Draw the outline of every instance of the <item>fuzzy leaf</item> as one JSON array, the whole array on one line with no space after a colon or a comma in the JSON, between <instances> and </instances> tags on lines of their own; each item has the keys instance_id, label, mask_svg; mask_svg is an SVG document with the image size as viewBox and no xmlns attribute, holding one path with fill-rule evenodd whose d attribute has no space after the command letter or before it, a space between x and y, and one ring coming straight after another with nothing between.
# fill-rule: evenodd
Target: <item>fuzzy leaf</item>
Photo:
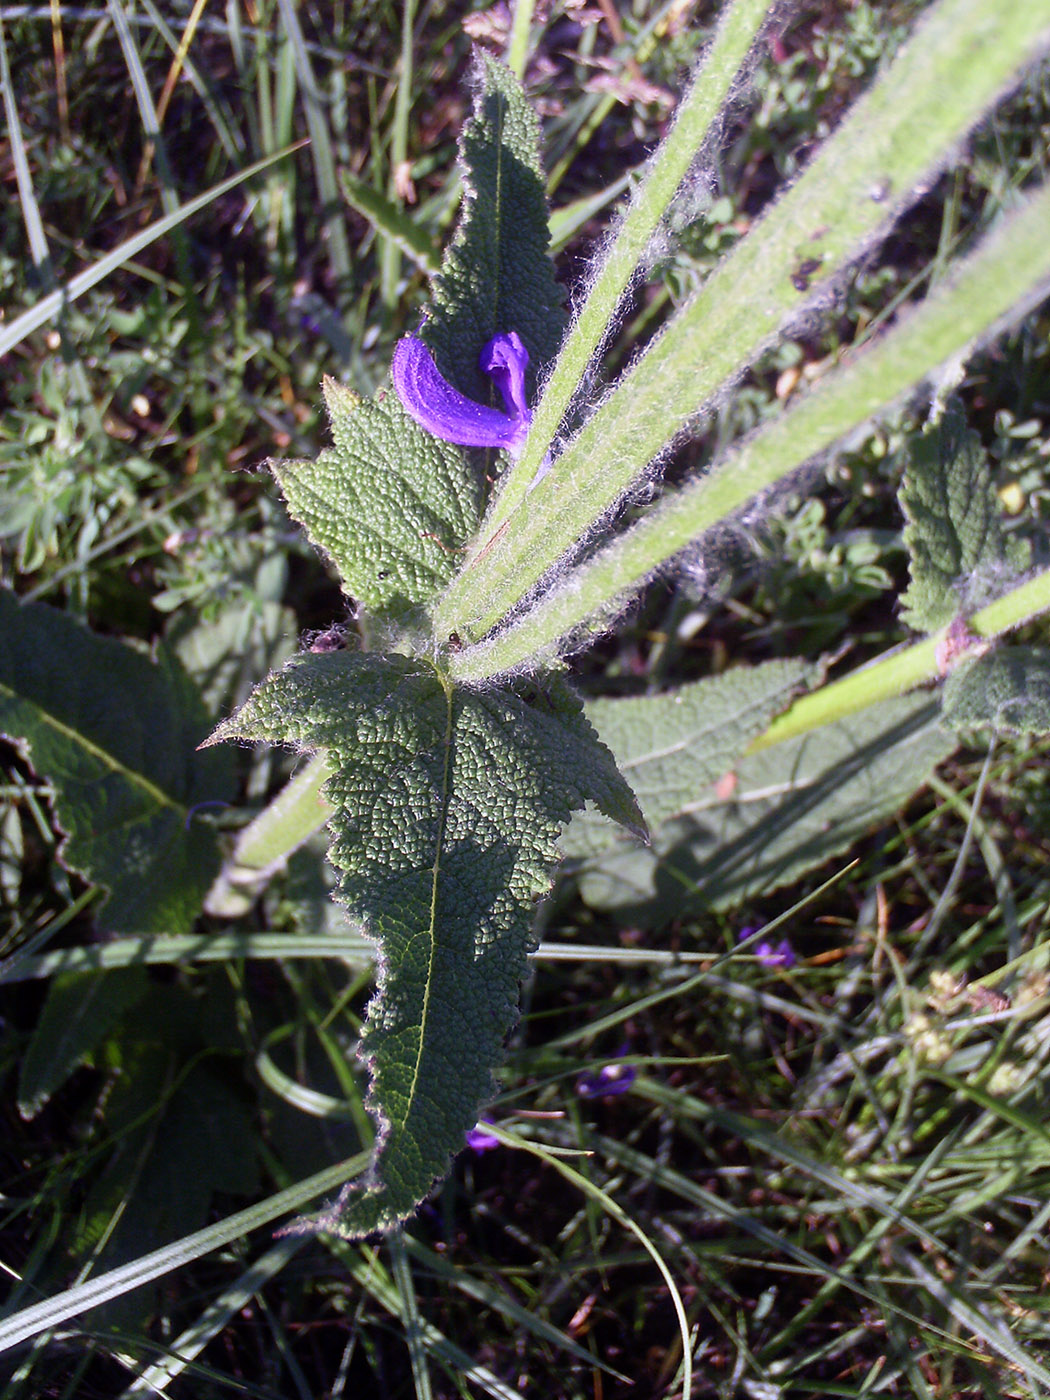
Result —
<instances>
[{"instance_id":1,"label":"fuzzy leaf","mask_svg":"<svg viewBox=\"0 0 1050 1400\"><path fill-rule=\"evenodd\" d=\"M906 473L900 492L900 503L908 521L903 536L910 558L910 586L902 596L902 616L909 626L926 634L937 630L961 613L970 613L1001 591L1003 578L1023 571L1028 562L1028 550L1021 542L1006 536L1002 530L999 505L985 452L978 435L967 428L965 412L958 399L952 398L937 424L912 439Z\"/></svg>"},{"instance_id":2,"label":"fuzzy leaf","mask_svg":"<svg viewBox=\"0 0 1050 1400\"><path fill-rule=\"evenodd\" d=\"M1050 649L1018 646L997 648L985 655L962 664L947 677L942 692L943 720L953 728L990 727L998 732L1050 734Z\"/></svg>"},{"instance_id":3,"label":"fuzzy leaf","mask_svg":"<svg viewBox=\"0 0 1050 1400\"><path fill-rule=\"evenodd\" d=\"M239 713L221 726L214 737L289 742L303 749L324 748L339 767L323 790L332 806L330 859L341 873L337 896L378 945L379 982L360 1050L373 1075L370 1104L379 1124L372 1174L316 1223L349 1238L391 1228L410 1214L447 1169L491 1088L491 1076L516 1013L518 988L533 941L533 902L547 887L560 854L555 841L571 813L590 799L614 819L642 825L633 796L574 700L565 693L528 694L525 688L455 689L424 659L341 652L297 657L259 687Z\"/></svg>"},{"instance_id":4,"label":"fuzzy leaf","mask_svg":"<svg viewBox=\"0 0 1050 1400\"><path fill-rule=\"evenodd\" d=\"M335 446L312 461L273 462L272 469L294 518L302 524L313 543L330 556L341 577L344 590L371 611L399 613L426 602L450 580L459 563L459 550L477 529L481 500L480 481L459 448L429 435L407 416L393 393L366 400L326 378L324 388Z\"/></svg>"},{"instance_id":5,"label":"fuzzy leaf","mask_svg":"<svg viewBox=\"0 0 1050 1400\"><path fill-rule=\"evenodd\" d=\"M463 206L460 224L433 285L432 312L421 333L443 374L459 391L482 403L496 402L491 383L478 368L478 352L498 332L518 332L532 359L525 379L530 400L535 394L537 373L556 356L565 326L562 295L549 256L548 214L539 154L539 132L536 117L514 75L500 63L480 54L473 114L464 127L459 148L463 177Z\"/></svg>"},{"instance_id":6,"label":"fuzzy leaf","mask_svg":"<svg viewBox=\"0 0 1050 1400\"><path fill-rule=\"evenodd\" d=\"M614 910L619 918L652 926L703 909L731 908L792 881L841 852L894 813L924 782L935 765L953 751L957 741L938 725L938 706L922 693L873 705L854 715L753 754L739 762L733 794L722 801L712 795L708 804L662 825L648 849L624 843L581 875L581 893L591 907Z\"/></svg>"},{"instance_id":7,"label":"fuzzy leaf","mask_svg":"<svg viewBox=\"0 0 1050 1400\"><path fill-rule=\"evenodd\" d=\"M162 649L156 662L118 640L96 636L66 614L41 604L22 605L9 590L0 589L0 731L19 745L38 774L52 783L55 816L66 837L59 851L64 863L110 891L99 922L111 931L188 933L220 863L214 829L192 817L194 805L230 797L233 768L228 758L194 751L210 723L195 687L170 654Z\"/></svg>"},{"instance_id":8,"label":"fuzzy leaf","mask_svg":"<svg viewBox=\"0 0 1050 1400\"><path fill-rule=\"evenodd\" d=\"M623 699L599 699L586 703L586 713L601 739L617 757L618 766L631 785L648 824L653 830L671 817L710 801L712 785L730 772L747 747L790 702L812 668L802 661L783 659L751 668L740 667L660 695ZM595 855L620 839L614 828L592 811L575 816L562 842L568 857Z\"/></svg>"}]
</instances>

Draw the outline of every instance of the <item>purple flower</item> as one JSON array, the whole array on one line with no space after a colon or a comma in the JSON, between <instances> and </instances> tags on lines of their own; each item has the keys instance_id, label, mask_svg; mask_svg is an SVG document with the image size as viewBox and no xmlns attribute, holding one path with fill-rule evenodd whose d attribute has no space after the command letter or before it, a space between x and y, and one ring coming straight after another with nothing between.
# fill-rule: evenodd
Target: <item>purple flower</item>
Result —
<instances>
[{"instance_id":1,"label":"purple flower","mask_svg":"<svg viewBox=\"0 0 1050 1400\"><path fill-rule=\"evenodd\" d=\"M484 346L479 357L479 367L494 380L505 402L506 414L468 398L443 379L427 346L417 336L405 336L395 347L392 365L393 385L406 412L430 433L444 440L466 446L505 448L512 456L520 455L531 420L525 397L524 372L530 358L518 334L501 332Z\"/></svg>"},{"instance_id":2,"label":"purple flower","mask_svg":"<svg viewBox=\"0 0 1050 1400\"><path fill-rule=\"evenodd\" d=\"M760 942L753 949L754 955L764 966L789 968L795 965L796 956L789 940L783 939L775 948L767 941Z\"/></svg>"},{"instance_id":3,"label":"purple flower","mask_svg":"<svg viewBox=\"0 0 1050 1400\"><path fill-rule=\"evenodd\" d=\"M583 1098L594 1098L612 1096L626 1092L631 1086L636 1076L635 1068L617 1061L602 1066L597 1072L582 1074L576 1084L576 1093Z\"/></svg>"},{"instance_id":4,"label":"purple flower","mask_svg":"<svg viewBox=\"0 0 1050 1400\"><path fill-rule=\"evenodd\" d=\"M492 1120L484 1119L466 1134L466 1144L476 1153L482 1153L500 1146L501 1144L498 1138L484 1130L483 1124Z\"/></svg>"},{"instance_id":5,"label":"purple flower","mask_svg":"<svg viewBox=\"0 0 1050 1400\"><path fill-rule=\"evenodd\" d=\"M792 968L798 960L788 939L782 939L775 949L768 940L763 940L748 950L766 967ZM738 941L742 942L758 933L758 928L749 926L742 929L738 935Z\"/></svg>"}]
</instances>

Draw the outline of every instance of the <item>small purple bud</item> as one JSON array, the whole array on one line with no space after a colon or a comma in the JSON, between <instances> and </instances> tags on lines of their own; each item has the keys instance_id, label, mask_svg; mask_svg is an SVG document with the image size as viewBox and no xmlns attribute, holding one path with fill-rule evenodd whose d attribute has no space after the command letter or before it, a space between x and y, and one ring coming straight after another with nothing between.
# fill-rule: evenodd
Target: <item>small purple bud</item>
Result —
<instances>
[{"instance_id":1,"label":"small purple bud","mask_svg":"<svg viewBox=\"0 0 1050 1400\"><path fill-rule=\"evenodd\" d=\"M481 1153L499 1147L501 1144L498 1138L484 1130L483 1124L490 1120L482 1119L480 1123L466 1133L466 1144L476 1153Z\"/></svg>"},{"instance_id":2,"label":"small purple bud","mask_svg":"<svg viewBox=\"0 0 1050 1400\"><path fill-rule=\"evenodd\" d=\"M636 1076L634 1067L618 1062L614 1062L604 1066L595 1073L586 1073L577 1080L576 1091L581 1098L594 1098L612 1096L626 1092L631 1086Z\"/></svg>"},{"instance_id":3,"label":"small purple bud","mask_svg":"<svg viewBox=\"0 0 1050 1400\"><path fill-rule=\"evenodd\" d=\"M224 800L214 799L202 801L190 807L187 811L184 824L185 829L189 830L192 821L198 812L211 808L226 809L232 805Z\"/></svg>"},{"instance_id":4,"label":"small purple bud","mask_svg":"<svg viewBox=\"0 0 1050 1400\"><path fill-rule=\"evenodd\" d=\"M516 457L523 447L530 420L524 397L524 369L529 359L518 335L497 335L483 350L481 367L495 380L511 414L505 414L464 396L442 377L427 346L416 336L405 336L395 347L392 365L393 384L400 400L408 414L429 432L443 440L466 446L503 448Z\"/></svg>"}]
</instances>

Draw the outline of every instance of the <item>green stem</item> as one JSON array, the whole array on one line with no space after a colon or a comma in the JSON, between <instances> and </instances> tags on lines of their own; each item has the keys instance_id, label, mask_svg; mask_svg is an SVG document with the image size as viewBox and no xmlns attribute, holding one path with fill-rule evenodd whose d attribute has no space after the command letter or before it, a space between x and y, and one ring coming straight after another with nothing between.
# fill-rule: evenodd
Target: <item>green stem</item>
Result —
<instances>
[{"instance_id":1,"label":"green stem","mask_svg":"<svg viewBox=\"0 0 1050 1400\"><path fill-rule=\"evenodd\" d=\"M752 744L749 753L766 748L843 718L879 701L887 699L939 678L938 649L944 636L943 632L899 649L812 694L801 698L773 722L765 734ZM966 620L969 631L982 638L992 638L1002 635L1043 612L1050 611L1050 569L1026 581Z\"/></svg>"},{"instance_id":2,"label":"green stem","mask_svg":"<svg viewBox=\"0 0 1050 1400\"><path fill-rule=\"evenodd\" d=\"M746 368L775 335L826 298L831 280L843 272L918 194L970 128L1037 52L1050 19L1050 0L1005 8L996 0L938 0L907 45L826 142L800 179L721 263L645 355L627 372L559 459L512 516L499 506L476 551L435 611L438 633L477 640L505 617L565 553L593 534L610 508L686 425ZM545 417L515 476L515 492L551 430Z\"/></svg>"},{"instance_id":3,"label":"green stem","mask_svg":"<svg viewBox=\"0 0 1050 1400\"><path fill-rule=\"evenodd\" d=\"M674 125L642 180L559 356L535 413L524 454L505 480L489 522L489 534L494 533L521 504L579 385L644 257L645 250L726 101L749 49L768 14L768 0L738 0L728 7L693 84L679 105Z\"/></svg>"},{"instance_id":4,"label":"green stem","mask_svg":"<svg viewBox=\"0 0 1050 1400\"><path fill-rule=\"evenodd\" d=\"M991 235L917 309L881 338L833 371L791 409L730 451L705 477L668 496L641 521L568 576L519 621L485 642L449 658L456 680L479 680L547 656L590 619L592 630L607 625L611 608L678 553L759 493L783 479L887 407L947 360L967 352L1009 315L1017 316L1044 293L1050 274L1050 189L1048 185Z\"/></svg>"},{"instance_id":5,"label":"green stem","mask_svg":"<svg viewBox=\"0 0 1050 1400\"><path fill-rule=\"evenodd\" d=\"M234 918L244 914L287 858L326 823L333 810L320 793L321 786L332 773L327 753L323 751L315 755L253 822L242 831L231 855L224 865L205 900L205 912L217 917Z\"/></svg>"},{"instance_id":6,"label":"green stem","mask_svg":"<svg viewBox=\"0 0 1050 1400\"><path fill-rule=\"evenodd\" d=\"M400 62L389 153L390 167L389 197L400 213L401 201L397 186L398 171L407 159L409 122L413 71L413 40L415 9L415 0L403 0ZM383 235L380 259L380 273L381 295L384 306L391 308L396 305L401 268L401 248L396 240Z\"/></svg>"},{"instance_id":7,"label":"green stem","mask_svg":"<svg viewBox=\"0 0 1050 1400\"><path fill-rule=\"evenodd\" d=\"M520 81L523 77L528 59L530 32L534 11L534 0L514 0L512 24L505 57L506 65Z\"/></svg>"}]
</instances>

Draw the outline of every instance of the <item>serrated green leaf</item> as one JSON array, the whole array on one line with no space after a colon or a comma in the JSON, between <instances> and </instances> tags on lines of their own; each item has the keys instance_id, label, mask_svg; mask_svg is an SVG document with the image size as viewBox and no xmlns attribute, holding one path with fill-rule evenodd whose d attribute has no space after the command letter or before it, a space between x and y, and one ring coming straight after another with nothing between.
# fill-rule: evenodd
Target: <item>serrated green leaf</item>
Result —
<instances>
[{"instance_id":1,"label":"serrated green leaf","mask_svg":"<svg viewBox=\"0 0 1050 1400\"><path fill-rule=\"evenodd\" d=\"M800 660L780 660L750 668L740 667L659 695L622 699L599 699L586 703L586 714L601 739L616 757L619 769L629 781L650 829L654 829L673 816L710 800L712 784L731 771L748 746L791 701L813 668ZM618 840L615 829L591 812L575 816L563 840L564 853L571 858L596 855Z\"/></svg>"},{"instance_id":2,"label":"serrated green leaf","mask_svg":"<svg viewBox=\"0 0 1050 1400\"><path fill-rule=\"evenodd\" d=\"M703 909L727 909L791 882L844 850L895 812L924 783L932 768L956 748L956 739L938 725L939 709L927 696L920 694L875 704L849 717L752 754L738 765L733 795L668 822L655 833L649 849L621 841L619 848L582 872L581 893L591 907L616 911L618 917L650 926Z\"/></svg>"},{"instance_id":3,"label":"serrated green leaf","mask_svg":"<svg viewBox=\"0 0 1050 1400\"><path fill-rule=\"evenodd\" d=\"M985 450L978 435L967 428L965 410L957 398L950 399L939 422L911 440L905 477L900 490L900 502L907 519L903 539L908 550L911 584L901 598L902 617L915 631L934 632L958 615L971 612L994 597L1005 578L1020 572L1028 565L1029 550L1019 541L1006 536Z\"/></svg>"},{"instance_id":4,"label":"serrated green leaf","mask_svg":"<svg viewBox=\"0 0 1050 1400\"><path fill-rule=\"evenodd\" d=\"M458 566L461 548L477 529L481 504L481 482L460 448L431 436L411 419L391 392L368 401L326 378L324 388L335 446L312 461L273 462L272 469L294 518L303 525L312 542L332 558L346 592L370 610L400 613L426 602L448 582Z\"/></svg>"},{"instance_id":5,"label":"serrated green leaf","mask_svg":"<svg viewBox=\"0 0 1050 1400\"><path fill-rule=\"evenodd\" d=\"M96 636L67 615L41 604L22 605L9 590L0 589L0 731L21 746L38 775L51 781L56 819L66 836L59 852L64 863L110 891L99 922L115 932L189 932L220 863L215 832L192 816L195 804L225 800L232 794L232 766L227 757L198 754L195 748L211 724L195 688L171 654L162 649L156 662L118 640Z\"/></svg>"},{"instance_id":6,"label":"serrated green leaf","mask_svg":"<svg viewBox=\"0 0 1050 1400\"><path fill-rule=\"evenodd\" d=\"M516 1013L518 986L533 945L533 901L547 888L559 856L557 836L572 812L590 800L615 819L642 824L633 796L573 698L563 691L531 695L525 687L455 689L427 660L340 652L299 656L260 686L238 714L218 728L215 738L265 739L326 750L339 769L323 789L334 809L330 858L341 873L338 895L352 917L362 922L378 946L379 982L360 1050L373 1075L369 1102L379 1124L374 1170L368 1179L319 1224L348 1238L391 1227L409 1215L444 1173L491 1090L491 1076Z\"/></svg>"},{"instance_id":7,"label":"serrated green leaf","mask_svg":"<svg viewBox=\"0 0 1050 1400\"><path fill-rule=\"evenodd\" d=\"M444 376L467 396L482 402L495 402L492 384L478 369L479 351L498 332L517 331L532 358L525 381L530 399L534 393L539 372L557 353L565 327L564 300L549 257L548 214L540 160L538 123L520 85L508 68L483 54L479 58L473 114L464 127L459 147L463 176L463 210L460 223L434 282L432 312L421 332Z\"/></svg>"},{"instance_id":8,"label":"serrated green leaf","mask_svg":"<svg viewBox=\"0 0 1050 1400\"><path fill-rule=\"evenodd\" d=\"M149 985L144 967L130 967L103 972L60 974L51 981L46 1000L21 1063L19 1075L18 1108L24 1119L33 1117L76 1068L89 1057L123 1013L145 993Z\"/></svg>"},{"instance_id":9,"label":"serrated green leaf","mask_svg":"<svg viewBox=\"0 0 1050 1400\"><path fill-rule=\"evenodd\" d=\"M989 727L999 732L1050 734L1050 649L1018 646L997 648L985 655L959 665L946 679L942 693L943 721L954 728Z\"/></svg>"}]
</instances>

